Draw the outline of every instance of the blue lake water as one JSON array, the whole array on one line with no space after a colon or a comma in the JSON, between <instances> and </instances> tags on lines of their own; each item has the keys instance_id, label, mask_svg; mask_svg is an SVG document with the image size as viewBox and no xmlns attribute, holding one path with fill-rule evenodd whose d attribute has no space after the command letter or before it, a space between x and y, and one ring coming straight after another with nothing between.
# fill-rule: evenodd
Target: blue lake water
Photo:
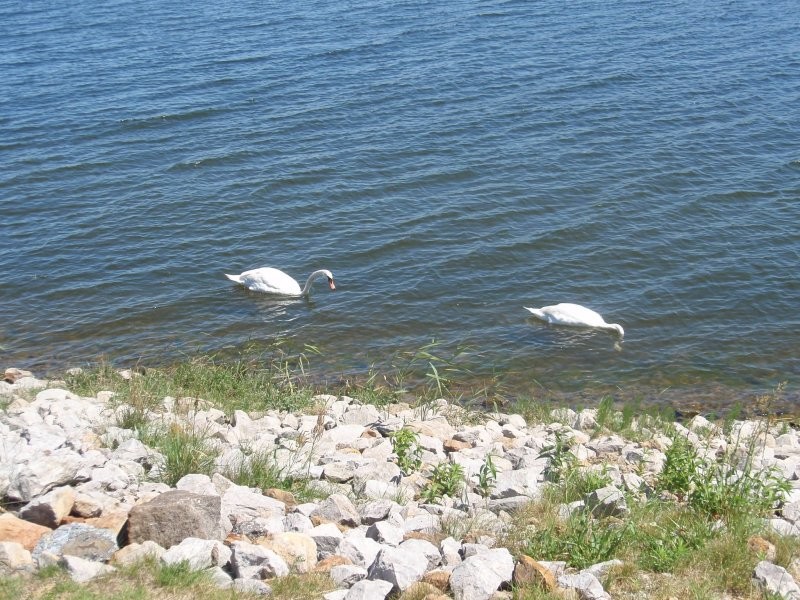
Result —
<instances>
[{"instance_id":1,"label":"blue lake water","mask_svg":"<svg viewBox=\"0 0 800 600\"><path fill-rule=\"evenodd\" d=\"M796 2L393 2L195 2L190 5L155 1L77 2L0 3L0 356L3 364L48 372L107 358L122 366L287 339L323 352L311 362L330 374L361 373L436 339L442 357L466 346L462 367L502 383L504 395L566 393L585 400L609 393L711 408L763 395L785 381L785 402L800 403L800 18ZM313 269L329 268L338 279L336 293L319 283L309 301L274 298L243 291L222 276L260 266L280 267L302 282ZM564 301L585 304L626 328L621 350L608 333L553 328L531 319L522 308Z\"/></svg>"}]
</instances>

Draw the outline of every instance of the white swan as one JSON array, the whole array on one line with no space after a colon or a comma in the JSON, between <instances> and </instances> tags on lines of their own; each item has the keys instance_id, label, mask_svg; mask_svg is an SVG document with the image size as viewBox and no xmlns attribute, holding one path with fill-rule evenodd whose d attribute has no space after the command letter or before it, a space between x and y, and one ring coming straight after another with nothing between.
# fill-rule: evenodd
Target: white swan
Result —
<instances>
[{"instance_id":1,"label":"white swan","mask_svg":"<svg viewBox=\"0 0 800 600\"><path fill-rule=\"evenodd\" d=\"M545 321L551 324L571 326L597 328L616 331L621 339L624 335L624 329L618 324L612 324L606 323L602 316L596 312L590 309L580 305L569 303L561 303L556 305L546 306L539 309L526 307L523 307L529 311L536 317Z\"/></svg>"},{"instance_id":2,"label":"white swan","mask_svg":"<svg viewBox=\"0 0 800 600\"><path fill-rule=\"evenodd\" d=\"M281 270L270 267L264 267L246 271L238 275L224 274L227 278L242 285L252 291L291 296L301 296L309 294L314 280L319 277L326 277L331 290L336 290L333 275L329 270L315 270L309 277L305 285L302 289L296 280Z\"/></svg>"}]
</instances>

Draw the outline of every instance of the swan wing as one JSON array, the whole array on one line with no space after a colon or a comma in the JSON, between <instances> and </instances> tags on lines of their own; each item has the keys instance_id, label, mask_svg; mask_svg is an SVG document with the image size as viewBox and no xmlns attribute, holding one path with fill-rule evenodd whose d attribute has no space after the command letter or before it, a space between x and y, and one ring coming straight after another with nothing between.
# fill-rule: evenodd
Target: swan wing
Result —
<instances>
[{"instance_id":1,"label":"swan wing","mask_svg":"<svg viewBox=\"0 0 800 600\"><path fill-rule=\"evenodd\" d=\"M590 309L580 305L569 303L560 303L560 304L544 307L540 311L546 315L546 321L555 324L577 326L600 327L606 325L602 316L596 312Z\"/></svg>"},{"instance_id":2,"label":"swan wing","mask_svg":"<svg viewBox=\"0 0 800 600\"><path fill-rule=\"evenodd\" d=\"M269 267L264 267L243 272L238 277L237 281L252 291L285 295L301 295L301 289L296 280L281 270Z\"/></svg>"}]
</instances>

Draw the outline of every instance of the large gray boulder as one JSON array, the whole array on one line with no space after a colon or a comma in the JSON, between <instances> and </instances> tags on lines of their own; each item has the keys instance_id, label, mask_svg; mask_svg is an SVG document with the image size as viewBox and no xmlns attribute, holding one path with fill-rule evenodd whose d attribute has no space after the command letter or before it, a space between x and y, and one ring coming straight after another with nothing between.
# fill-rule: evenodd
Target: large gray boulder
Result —
<instances>
[{"instance_id":1,"label":"large gray boulder","mask_svg":"<svg viewBox=\"0 0 800 600\"><path fill-rule=\"evenodd\" d=\"M142 543L150 539L165 548L169 548L190 537L223 540L227 533L221 524L221 500L219 496L201 495L179 490L167 491L148 502L136 506L130 511L127 523L122 533L129 543Z\"/></svg>"}]
</instances>

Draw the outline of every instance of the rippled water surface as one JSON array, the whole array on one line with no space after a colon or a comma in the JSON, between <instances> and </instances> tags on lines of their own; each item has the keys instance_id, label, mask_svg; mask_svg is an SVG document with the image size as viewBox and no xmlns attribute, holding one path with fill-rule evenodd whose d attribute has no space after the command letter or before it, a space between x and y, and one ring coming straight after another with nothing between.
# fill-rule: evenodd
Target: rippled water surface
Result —
<instances>
[{"instance_id":1,"label":"rippled water surface","mask_svg":"<svg viewBox=\"0 0 800 600\"><path fill-rule=\"evenodd\" d=\"M795 2L386 2L195 2L190 6L159 1L77 2L0 3L0 278L0 350L4 365L57 370L106 357L121 363L290 339L322 350L320 361L331 373L361 372L436 338L443 357L466 345L463 368L503 381L509 395L556 390L590 397L603 390L710 406L750 398L786 381L787 401L800 402L800 15ZM318 284L310 301L272 298L238 289L222 275L265 265L281 267L302 282L313 269L330 268L338 279L335 293ZM618 351L610 334L548 327L528 317L522 306L582 302L624 326L627 336Z\"/></svg>"}]
</instances>

